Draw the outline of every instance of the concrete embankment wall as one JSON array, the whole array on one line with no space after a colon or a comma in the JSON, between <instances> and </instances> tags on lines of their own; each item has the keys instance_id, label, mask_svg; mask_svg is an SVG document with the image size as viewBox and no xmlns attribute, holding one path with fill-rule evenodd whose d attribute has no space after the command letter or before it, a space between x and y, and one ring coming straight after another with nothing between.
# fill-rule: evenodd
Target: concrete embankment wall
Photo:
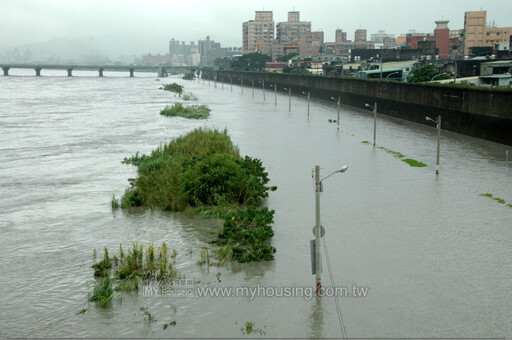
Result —
<instances>
[{"instance_id":1,"label":"concrete embankment wall","mask_svg":"<svg viewBox=\"0 0 512 340\"><path fill-rule=\"evenodd\" d=\"M207 79L215 79L227 83L240 84L242 79L247 87L254 81L265 81L265 87L272 91L270 85L277 84L278 90L283 92L285 88L291 88L294 94L310 91L312 97L328 100L332 97L341 96L341 104L362 108L367 103L372 104L377 101L379 113L420 123L432 125L426 122L425 117L429 116L435 119L438 115L442 115L442 129L504 144L512 145L512 91L485 91L468 88L444 87L402 83L398 82L373 81L351 78L340 78L301 76L273 73L222 71L203 70L203 77Z\"/></svg>"}]
</instances>

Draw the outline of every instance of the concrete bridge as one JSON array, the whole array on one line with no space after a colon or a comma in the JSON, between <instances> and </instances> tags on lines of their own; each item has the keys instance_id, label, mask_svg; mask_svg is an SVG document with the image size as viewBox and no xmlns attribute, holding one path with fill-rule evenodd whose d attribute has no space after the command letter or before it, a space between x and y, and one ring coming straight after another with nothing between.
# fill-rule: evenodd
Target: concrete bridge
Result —
<instances>
[{"instance_id":1,"label":"concrete bridge","mask_svg":"<svg viewBox=\"0 0 512 340\"><path fill-rule=\"evenodd\" d=\"M90 65L68 64L0 64L4 76L9 76L9 69L33 69L36 76L41 76L41 70L45 69L50 70L66 70L68 76L72 76L72 71L77 70L98 71L99 77L103 77L104 70L120 72L129 72L131 78L133 77L135 71L150 72L156 72L158 77L166 77L170 71L174 70L183 71L189 70L194 72L198 67L182 66L160 65L153 66L145 65Z\"/></svg>"}]
</instances>

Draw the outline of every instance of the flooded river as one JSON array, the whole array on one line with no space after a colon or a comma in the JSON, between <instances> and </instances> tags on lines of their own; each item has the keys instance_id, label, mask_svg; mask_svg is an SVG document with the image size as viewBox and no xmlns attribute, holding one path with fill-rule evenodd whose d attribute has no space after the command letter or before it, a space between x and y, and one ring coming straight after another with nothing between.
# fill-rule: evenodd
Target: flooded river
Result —
<instances>
[{"instance_id":1,"label":"flooded river","mask_svg":"<svg viewBox=\"0 0 512 340\"><path fill-rule=\"evenodd\" d=\"M327 119L336 119L336 104L312 100L309 120L306 97L292 97L292 111L288 111L288 94L279 94L275 107L273 91L266 91L266 102L260 89L245 88L224 86L172 78L158 80L151 74L106 73L103 79L94 72L74 72L74 77L66 77L64 71L42 71L43 77L34 77L33 71L10 70L11 76L0 78L0 337L243 337L242 328L251 321L269 337L341 337L334 298L274 297L144 297L140 294L123 294L123 300L104 310L92 306L84 315L76 313L87 306L87 283L93 282L93 248L102 256L104 247L114 250L137 241L145 245L165 243L178 252L176 263L179 272L210 287L312 287L309 241L313 238L315 196L311 169L320 164L323 177L345 164L349 170L326 179L322 196L322 222L336 286L369 288L366 297L340 297L341 309L348 337L424 338L435 337L512 337L512 208L512 162L505 163L506 146L442 131L440 176L435 176L436 148L436 128L379 115L376 144L427 164L424 168L412 167L381 149L361 142L373 139L373 114L367 111L342 106L340 130ZM277 250L275 261L206 269L196 264L200 248L211 240L215 222L191 218L179 213L143 210L130 213L110 208L111 195L121 196L136 168L121 164L122 159L137 151L147 153L159 145L200 126L227 128L242 153L262 159L273 185L279 186L265 203L276 211L273 243ZM159 89L162 83L179 82L213 110L208 121L199 121L159 116L160 109L179 100L173 94ZM139 307L146 307L157 321L147 324ZM506 204L479 195L486 193L502 198ZM325 265L324 286L331 285ZM173 320L177 324L163 329Z\"/></svg>"}]
</instances>

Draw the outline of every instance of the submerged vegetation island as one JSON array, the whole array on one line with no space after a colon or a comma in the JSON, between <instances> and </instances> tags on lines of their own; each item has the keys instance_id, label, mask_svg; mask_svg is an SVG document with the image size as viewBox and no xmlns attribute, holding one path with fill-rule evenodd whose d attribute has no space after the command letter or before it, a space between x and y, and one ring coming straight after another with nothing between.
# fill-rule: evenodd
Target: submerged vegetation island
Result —
<instances>
[{"instance_id":1,"label":"submerged vegetation island","mask_svg":"<svg viewBox=\"0 0 512 340\"><path fill-rule=\"evenodd\" d=\"M162 110L160 111L160 115L171 116L177 116L190 119L205 119L209 117L211 111L207 105L197 105L185 106L181 103L177 103L171 106L167 106Z\"/></svg>"},{"instance_id":2,"label":"submerged vegetation island","mask_svg":"<svg viewBox=\"0 0 512 340\"><path fill-rule=\"evenodd\" d=\"M172 92L177 93L180 97L183 92L184 87L183 86L176 83L171 83L173 84L166 84L162 86L163 90Z\"/></svg>"},{"instance_id":3,"label":"submerged vegetation island","mask_svg":"<svg viewBox=\"0 0 512 340\"><path fill-rule=\"evenodd\" d=\"M112 207L120 207L124 209L139 207L158 208L171 211L183 211L206 218L219 218L224 220L223 229L213 243L219 246L212 252L219 256L222 262L231 260L241 262L272 260L276 249L269 243L274 233L272 227L274 211L261 206L264 198L268 197L268 190L276 190L267 186L269 179L261 160L246 156L241 158L238 148L232 142L226 130L198 128L183 136L176 138L152 151L150 155L142 155L136 154L124 159L123 163L136 166L138 175L132 187L127 189L119 201L113 198Z\"/></svg>"}]
</instances>

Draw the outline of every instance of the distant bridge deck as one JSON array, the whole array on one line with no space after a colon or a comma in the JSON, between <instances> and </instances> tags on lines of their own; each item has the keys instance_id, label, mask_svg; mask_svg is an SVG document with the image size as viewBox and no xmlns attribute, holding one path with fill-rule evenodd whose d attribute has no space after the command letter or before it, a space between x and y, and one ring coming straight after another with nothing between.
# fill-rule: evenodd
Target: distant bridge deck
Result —
<instances>
[{"instance_id":1,"label":"distant bridge deck","mask_svg":"<svg viewBox=\"0 0 512 340\"><path fill-rule=\"evenodd\" d=\"M40 76L43 69L50 70L66 70L68 76L72 76L72 70L79 70L98 71L100 77L102 77L104 70L120 72L127 71L130 73L130 77L133 77L135 71L151 72L157 72L159 77L167 76L168 70L194 70L199 67L185 66L159 65L94 65L72 64L0 64L0 67L3 71L3 76L9 76L9 69L34 69L36 76Z\"/></svg>"}]
</instances>

